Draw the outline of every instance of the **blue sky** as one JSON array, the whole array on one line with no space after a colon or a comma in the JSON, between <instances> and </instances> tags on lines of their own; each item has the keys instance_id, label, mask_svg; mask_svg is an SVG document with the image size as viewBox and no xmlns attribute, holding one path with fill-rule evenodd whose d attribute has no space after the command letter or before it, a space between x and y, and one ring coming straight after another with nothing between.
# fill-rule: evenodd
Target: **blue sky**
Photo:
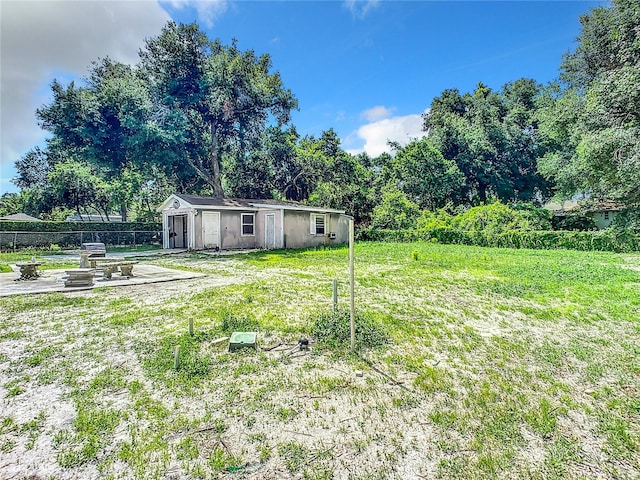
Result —
<instances>
[{"instance_id":1,"label":"blue sky","mask_svg":"<svg viewBox=\"0 0 640 480\"><path fill-rule=\"evenodd\" d=\"M579 16L605 1L471 1L405 1L277 1L195 1L191 0L119 2L77 1L14 2L5 0L0 3L2 28L1 67L2 158L0 164L0 193L17 190L9 181L16 174L12 164L31 147L42 142L46 135L37 127L33 113L36 107L50 100L48 85L53 78L74 79L82 76L93 59L108 55L117 60L134 63L145 38L157 35L168 19L186 23L197 22L208 35L228 43L235 37L241 49L270 54L274 70L280 71L284 84L298 97L300 110L292 116L299 133L319 136L323 130L334 128L341 138L343 148L353 153L365 150L375 156L385 149L387 138L402 142L422 134L420 115L445 88L457 88L463 92L474 90L479 80L497 90L507 82L526 76L544 84L556 78L563 53L575 48L575 39L580 31Z\"/></svg>"}]
</instances>

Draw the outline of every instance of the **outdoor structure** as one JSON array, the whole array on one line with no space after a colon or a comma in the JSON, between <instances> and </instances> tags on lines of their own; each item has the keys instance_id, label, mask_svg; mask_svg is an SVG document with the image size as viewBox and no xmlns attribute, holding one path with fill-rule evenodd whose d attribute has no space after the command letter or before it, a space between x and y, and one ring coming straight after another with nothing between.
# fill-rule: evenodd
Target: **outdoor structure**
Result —
<instances>
[{"instance_id":1,"label":"outdoor structure","mask_svg":"<svg viewBox=\"0 0 640 480\"><path fill-rule=\"evenodd\" d=\"M567 200L560 202L550 202L544 207L552 211L554 216L562 216L566 215L570 212L576 210L581 209L584 213L592 218L597 228L601 230L609 227L613 222L616 217L625 207L612 201L604 201Z\"/></svg>"},{"instance_id":2,"label":"outdoor structure","mask_svg":"<svg viewBox=\"0 0 640 480\"><path fill-rule=\"evenodd\" d=\"M15 213L17 214L13 214L5 216L0 217L0 220L13 221L26 221L39 222L43 221L39 219L23 213Z\"/></svg>"},{"instance_id":3,"label":"outdoor structure","mask_svg":"<svg viewBox=\"0 0 640 480\"><path fill-rule=\"evenodd\" d=\"M194 249L250 249L301 248L346 243L349 235L349 216L345 215L344 211L319 207L313 207L286 201L204 197L180 194L173 194L157 209L163 215L163 245L165 249L183 248Z\"/></svg>"},{"instance_id":4,"label":"outdoor structure","mask_svg":"<svg viewBox=\"0 0 640 480\"><path fill-rule=\"evenodd\" d=\"M110 214L108 217L104 215L94 214L83 214L81 215L76 213L72 216L66 217L65 221L70 222L99 222L103 223L122 222L123 220L121 215L115 214Z\"/></svg>"}]
</instances>

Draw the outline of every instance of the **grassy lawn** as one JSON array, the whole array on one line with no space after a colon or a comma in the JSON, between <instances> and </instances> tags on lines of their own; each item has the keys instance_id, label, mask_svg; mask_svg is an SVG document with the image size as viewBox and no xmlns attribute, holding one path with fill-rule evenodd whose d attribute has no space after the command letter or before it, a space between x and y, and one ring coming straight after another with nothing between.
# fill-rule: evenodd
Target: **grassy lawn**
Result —
<instances>
[{"instance_id":1,"label":"grassy lawn","mask_svg":"<svg viewBox=\"0 0 640 480\"><path fill-rule=\"evenodd\" d=\"M148 257L143 262L206 273L206 277L183 281L69 293L0 298L0 468L10 477L136 479L210 478L401 479L426 478L504 478L541 479L640 478L640 256L605 253L492 249L424 243L404 244L363 243L356 246L356 301L360 330L358 355L349 354L346 338L335 338L336 321L349 315L332 315L332 278L339 278L339 306L348 306L348 265L346 248L217 256L204 254ZM214 341L234 330L259 330L260 350L229 353ZM301 335L311 338L311 352L301 351L296 346ZM174 368L176 346L180 346L180 366ZM189 335L189 320L194 323L194 336ZM0 256L0 264L14 261Z\"/></svg>"}]
</instances>

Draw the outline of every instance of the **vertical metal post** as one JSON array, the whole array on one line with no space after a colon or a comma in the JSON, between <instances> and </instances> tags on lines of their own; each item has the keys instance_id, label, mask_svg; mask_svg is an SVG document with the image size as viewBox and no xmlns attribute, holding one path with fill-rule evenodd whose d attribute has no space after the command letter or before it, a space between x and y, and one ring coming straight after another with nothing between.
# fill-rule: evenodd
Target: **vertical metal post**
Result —
<instances>
[{"instance_id":1,"label":"vertical metal post","mask_svg":"<svg viewBox=\"0 0 640 480\"><path fill-rule=\"evenodd\" d=\"M337 311L338 299L337 278L334 278L333 281L333 310L334 314Z\"/></svg>"},{"instance_id":2,"label":"vertical metal post","mask_svg":"<svg viewBox=\"0 0 640 480\"><path fill-rule=\"evenodd\" d=\"M349 259L350 281L350 319L351 341L351 350L355 352L355 312L354 289L354 221L352 217L349 221Z\"/></svg>"}]
</instances>

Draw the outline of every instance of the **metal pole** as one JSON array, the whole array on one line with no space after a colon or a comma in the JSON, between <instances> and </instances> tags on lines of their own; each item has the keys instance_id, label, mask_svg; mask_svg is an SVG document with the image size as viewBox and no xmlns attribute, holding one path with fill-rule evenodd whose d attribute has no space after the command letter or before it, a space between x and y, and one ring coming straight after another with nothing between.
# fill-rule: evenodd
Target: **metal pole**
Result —
<instances>
[{"instance_id":1,"label":"metal pole","mask_svg":"<svg viewBox=\"0 0 640 480\"><path fill-rule=\"evenodd\" d=\"M338 299L337 278L334 278L333 281L333 310L334 314L337 311Z\"/></svg>"},{"instance_id":2,"label":"metal pole","mask_svg":"<svg viewBox=\"0 0 640 480\"><path fill-rule=\"evenodd\" d=\"M351 341L351 350L355 352L355 313L354 290L354 221L352 217L349 221L349 259L350 281L350 319Z\"/></svg>"}]
</instances>

